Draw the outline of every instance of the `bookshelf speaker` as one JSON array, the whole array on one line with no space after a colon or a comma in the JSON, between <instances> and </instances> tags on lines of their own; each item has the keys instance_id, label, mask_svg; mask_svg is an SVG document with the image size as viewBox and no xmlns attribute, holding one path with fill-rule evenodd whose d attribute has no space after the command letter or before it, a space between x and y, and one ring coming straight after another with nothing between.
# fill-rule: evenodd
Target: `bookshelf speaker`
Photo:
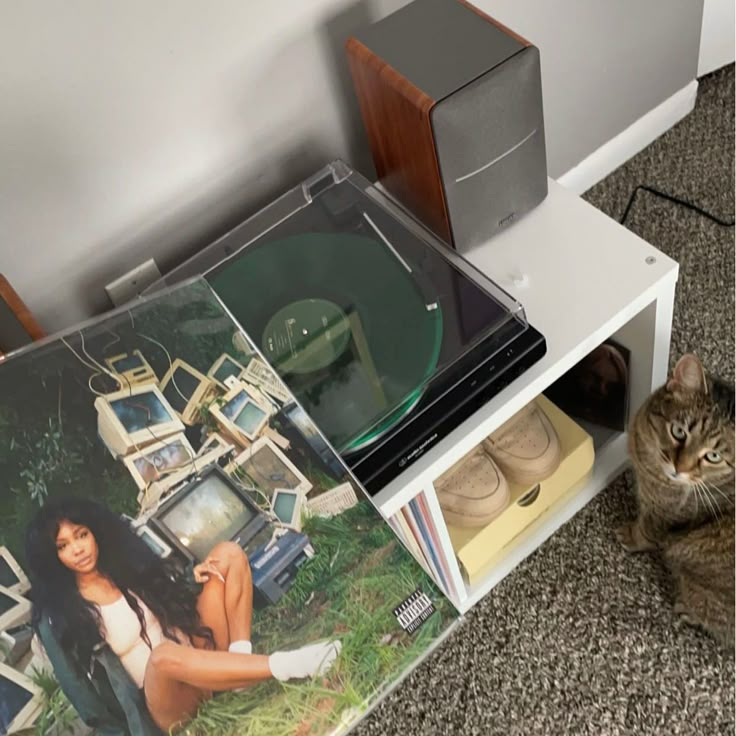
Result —
<instances>
[{"instance_id":1,"label":"bookshelf speaker","mask_svg":"<svg viewBox=\"0 0 736 736\"><path fill-rule=\"evenodd\" d=\"M379 181L395 198L456 250L465 251L491 237L540 203L547 196L547 170L539 52L536 47L464 0L417 0L357 32L345 43L349 64Z\"/></svg>"}]
</instances>

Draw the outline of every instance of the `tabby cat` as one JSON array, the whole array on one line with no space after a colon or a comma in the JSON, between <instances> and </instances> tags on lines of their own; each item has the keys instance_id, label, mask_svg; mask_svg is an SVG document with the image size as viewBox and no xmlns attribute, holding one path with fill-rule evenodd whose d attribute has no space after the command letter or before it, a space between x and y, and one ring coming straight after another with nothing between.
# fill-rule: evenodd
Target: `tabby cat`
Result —
<instances>
[{"instance_id":1,"label":"tabby cat","mask_svg":"<svg viewBox=\"0 0 736 736\"><path fill-rule=\"evenodd\" d=\"M672 575L676 586L675 611L685 623L703 628L726 648L734 645L734 389L720 380L707 378L701 363L696 356L687 353L679 361L666 385L654 392L634 417L629 438L629 448L637 480L638 518L616 530L619 541L630 552L658 550Z\"/></svg>"}]
</instances>

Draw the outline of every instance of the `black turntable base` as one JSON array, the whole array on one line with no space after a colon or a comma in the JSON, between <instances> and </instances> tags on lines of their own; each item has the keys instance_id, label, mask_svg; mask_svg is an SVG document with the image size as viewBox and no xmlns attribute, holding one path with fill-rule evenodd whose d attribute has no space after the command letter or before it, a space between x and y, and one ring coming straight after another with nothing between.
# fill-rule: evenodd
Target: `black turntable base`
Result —
<instances>
[{"instance_id":1,"label":"black turntable base","mask_svg":"<svg viewBox=\"0 0 736 736\"><path fill-rule=\"evenodd\" d=\"M235 230L204 255L207 280L369 492L376 493L546 352L544 337L527 323L522 307L460 256L392 207L364 178L337 161Z\"/></svg>"}]
</instances>

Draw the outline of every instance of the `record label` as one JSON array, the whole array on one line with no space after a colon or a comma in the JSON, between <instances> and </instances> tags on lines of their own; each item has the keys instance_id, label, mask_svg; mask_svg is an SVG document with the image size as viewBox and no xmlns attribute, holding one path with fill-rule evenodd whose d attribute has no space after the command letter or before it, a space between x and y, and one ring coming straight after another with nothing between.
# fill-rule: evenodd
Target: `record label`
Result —
<instances>
[{"instance_id":1,"label":"record label","mask_svg":"<svg viewBox=\"0 0 736 736\"><path fill-rule=\"evenodd\" d=\"M334 363L346 349L350 340L350 325L347 317L339 306L326 299L305 299L291 303L277 311L269 321L264 330L262 348L269 361L278 369L291 373L306 374L323 369Z\"/></svg>"}]
</instances>

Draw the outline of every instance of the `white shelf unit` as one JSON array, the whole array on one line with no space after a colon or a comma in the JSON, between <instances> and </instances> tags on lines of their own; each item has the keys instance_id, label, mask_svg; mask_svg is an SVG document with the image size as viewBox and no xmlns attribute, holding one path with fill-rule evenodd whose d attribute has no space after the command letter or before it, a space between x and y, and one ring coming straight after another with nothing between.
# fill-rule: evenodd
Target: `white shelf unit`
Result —
<instances>
[{"instance_id":1,"label":"white shelf unit","mask_svg":"<svg viewBox=\"0 0 736 736\"><path fill-rule=\"evenodd\" d=\"M678 273L677 263L551 179L547 199L507 231L465 254L468 260L522 303L529 321L547 338L546 355L437 444L373 498L385 516L393 515L418 494L424 492L451 574L460 593L450 597L461 612L468 610L611 481L627 464L626 435L604 431L596 436L596 460L589 482L573 490L544 513L503 550L483 580L470 588L464 584L432 482L501 424L538 395L606 339L613 337L631 351L629 409L631 416L651 391L664 382L668 366L674 296Z\"/></svg>"}]
</instances>

